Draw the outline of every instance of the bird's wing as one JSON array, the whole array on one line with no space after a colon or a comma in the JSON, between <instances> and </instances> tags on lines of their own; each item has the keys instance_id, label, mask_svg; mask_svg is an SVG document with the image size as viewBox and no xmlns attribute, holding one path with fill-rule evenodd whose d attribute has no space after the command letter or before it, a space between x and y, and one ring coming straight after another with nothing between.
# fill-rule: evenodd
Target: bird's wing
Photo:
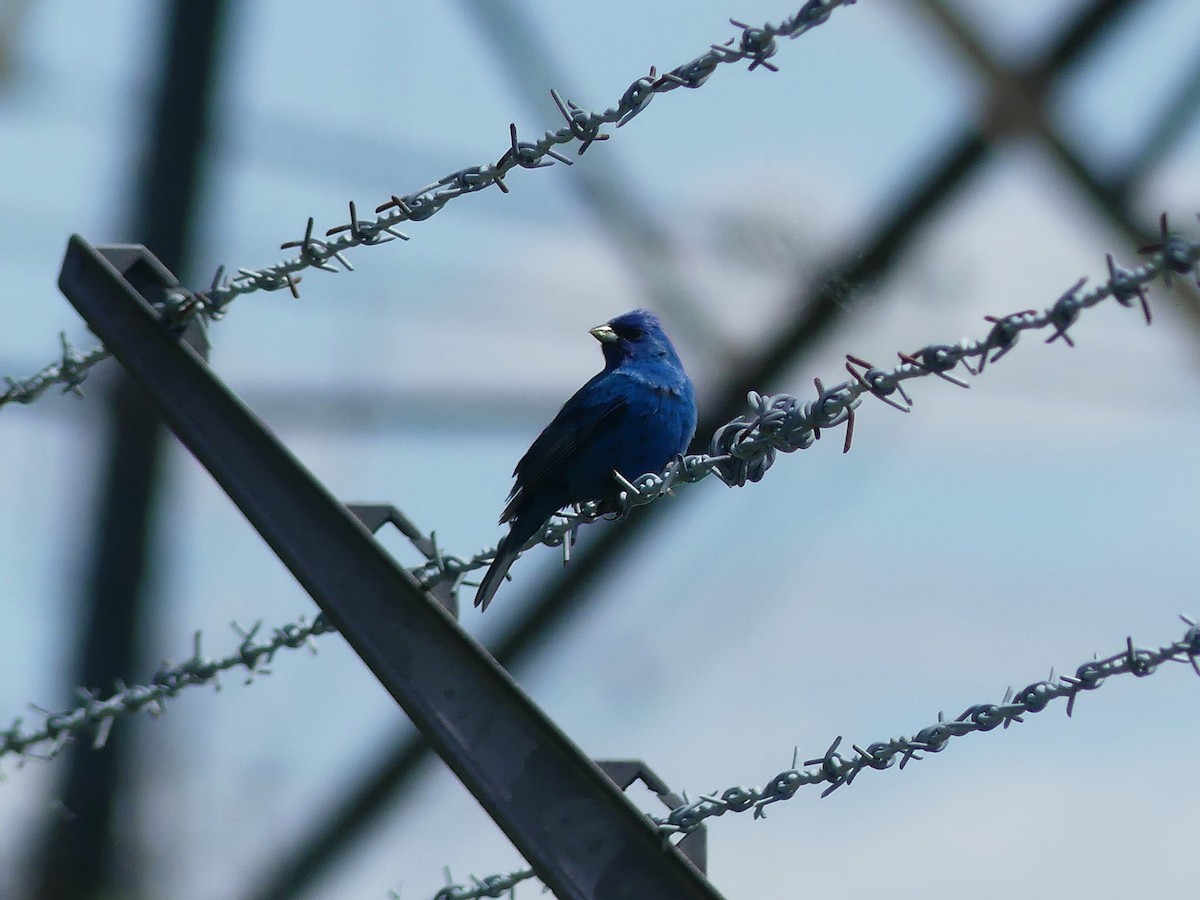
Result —
<instances>
[{"instance_id":1,"label":"bird's wing","mask_svg":"<svg viewBox=\"0 0 1200 900\"><path fill-rule=\"evenodd\" d=\"M602 372L590 381L566 402L557 415L533 443L514 469L516 480L509 502L500 519L502 523L513 519L525 497L536 496L541 488L561 473L580 450L587 447L593 435L603 430L617 427L628 411L627 400L618 392L614 391L606 379L611 373Z\"/></svg>"}]
</instances>

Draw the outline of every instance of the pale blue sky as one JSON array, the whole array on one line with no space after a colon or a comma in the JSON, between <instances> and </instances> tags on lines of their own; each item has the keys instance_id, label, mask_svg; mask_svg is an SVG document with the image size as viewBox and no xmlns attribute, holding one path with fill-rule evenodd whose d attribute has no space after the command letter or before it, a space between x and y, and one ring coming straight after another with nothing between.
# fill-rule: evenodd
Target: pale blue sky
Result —
<instances>
[{"instance_id":1,"label":"pale blue sky","mask_svg":"<svg viewBox=\"0 0 1200 900\"><path fill-rule=\"evenodd\" d=\"M763 783L792 759L818 756L838 733L859 744L916 731L937 718L1121 646L1127 634L1156 647L1181 635L1178 612L1197 612L1194 448L1200 440L1195 321L1159 288L1152 329L1135 312L1102 306L1079 322L1075 350L1030 337L964 392L932 379L917 384L911 416L866 403L847 457L837 437L779 461L763 483L732 492L711 480L687 490L676 518L627 559L520 681L590 755L643 757L678 791ZM699 321L749 356L780 319L796 276L852 246L979 104L979 80L910 3L863 0L809 35L780 47L778 73L720 70L702 90L667 94L574 167L512 173L512 194L472 194L409 230L413 241L354 253L355 274L306 276L300 302L279 294L242 298L213 330L213 364L339 497L393 502L462 556L491 544L513 463L562 401L600 365L588 327L647 301L616 246L568 188L583 166L612 167L659 221ZM903 772L870 773L821 803L814 792L773 808L765 822L729 816L709 826L710 877L726 897L954 897L1186 895L1200 816L1192 752L1200 738L1200 683L1182 665L1145 680L1117 680L1079 702L1073 721L1054 710L1004 732L969 737ZM322 228L344 221L346 200L365 208L502 153L510 120L532 135L560 122L548 95L536 114L499 73L487 40L460 4L260 2L240 4L229 49L194 284L217 267L271 263L313 214ZM151 896L237 898L407 723L338 637L323 638L318 656L285 653L254 686L184 692L162 720L139 722L149 800L128 825L145 854ZM51 0L29 5L0 94L0 374L28 374L53 358L59 329L86 344L86 332L54 285L67 236L76 230L98 243L122 239L161 13L158 3ZM895 276L854 306L820 349L770 389L808 393L813 375L838 382L845 352L883 361L897 350L985 334L983 315L1048 305L1081 274L1102 278L1106 251L1129 263L1135 254L1033 143L1019 143L985 166L907 255ZM0 631L0 718L67 701L63 672L96 479L102 420L95 390L0 411L0 564L6 624ZM162 600L151 638L155 657L183 658L198 627L212 653L236 646L228 621L285 623L314 607L192 458L173 449L153 590ZM607 107L651 64L670 69L732 33L726 19L775 21L794 10L776 0L527 5L581 104ZM1199 49L1200 5L1156 0L1132 15L1054 100L1068 134L1098 166L1117 167ZM416 796L310 896L427 898L441 885L443 863L462 877L518 867L515 851L453 778L436 766ZM0 783L0 892L6 892L49 801L56 763L29 762ZM1079 2L1017 3L956 3L1008 59L1030 56ZM1148 181L1138 215L1194 223L1200 134L1194 126ZM486 617L467 611L464 627L486 640L559 564L553 549L523 557ZM296 406L332 387L365 391L373 411L361 416L299 415ZM682 338L680 351L701 390L716 386L727 362ZM477 399L496 389L517 403L484 413ZM764 253L752 226L790 255Z\"/></svg>"}]
</instances>

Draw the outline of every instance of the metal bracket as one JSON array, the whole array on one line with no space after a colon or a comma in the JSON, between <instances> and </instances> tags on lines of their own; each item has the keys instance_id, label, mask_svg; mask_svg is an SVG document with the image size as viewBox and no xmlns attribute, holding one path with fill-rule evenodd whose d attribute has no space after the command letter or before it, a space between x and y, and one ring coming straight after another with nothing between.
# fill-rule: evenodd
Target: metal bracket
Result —
<instances>
[{"instance_id":1,"label":"metal bracket","mask_svg":"<svg viewBox=\"0 0 1200 900\"><path fill-rule=\"evenodd\" d=\"M430 562L438 559L438 550L433 540L427 537L393 504L346 504L350 512L370 531L376 535L385 524L391 524ZM440 578L426 588L455 619L459 618L457 579Z\"/></svg>"},{"instance_id":2,"label":"metal bracket","mask_svg":"<svg viewBox=\"0 0 1200 900\"><path fill-rule=\"evenodd\" d=\"M631 759L597 760L596 765L625 792L635 781L640 781L663 802L668 810L673 810L684 804L684 799L674 791L641 760ZM707 835L706 826L702 824L687 834L674 845L700 872L707 873Z\"/></svg>"},{"instance_id":3,"label":"metal bracket","mask_svg":"<svg viewBox=\"0 0 1200 900\"><path fill-rule=\"evenodd\" d=\"M95 246L95 251L107 261L163 318L164 322L170 321L170 312L177 302L189 296L173 273L141 244L113 244ZM208 360L211 346L204 317L194 316L188 320L181 333L182 338L204 360ZM174 331L179 335L180 329L175 326Z\"/></svg>"}]
</instances>

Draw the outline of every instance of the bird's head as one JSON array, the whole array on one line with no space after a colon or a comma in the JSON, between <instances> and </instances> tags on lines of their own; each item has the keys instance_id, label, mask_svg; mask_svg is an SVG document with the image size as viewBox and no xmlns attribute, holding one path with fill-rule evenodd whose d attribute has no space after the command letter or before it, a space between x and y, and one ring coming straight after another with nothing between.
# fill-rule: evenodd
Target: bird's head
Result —
<instances>
[{"instance_id":1,"label":"bird's head","mask_svg":"<svg viewBox=\"0 0 1200 900\"><path fill-rule=\"evenodd\" d=\"M638 309L611 319L608 323L593 328L589 331L601 344L607 368L612 369L630 361L648 361L661 360L679 365L679 359L673 346L667 337L657 316L648 310Z\"/></svg>"}]
</instances>

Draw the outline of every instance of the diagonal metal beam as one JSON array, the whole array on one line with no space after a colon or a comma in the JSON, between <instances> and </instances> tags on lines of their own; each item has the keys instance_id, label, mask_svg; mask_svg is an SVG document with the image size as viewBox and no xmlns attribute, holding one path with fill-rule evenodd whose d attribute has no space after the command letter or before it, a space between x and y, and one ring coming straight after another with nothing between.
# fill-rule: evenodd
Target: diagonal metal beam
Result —
<instances>
[{"instance_id":1,"label":"diagonal metal beam","mask_svg":"<svg viewBox=\"0 0 1200 900\"><path fill-rule=\"evenodd\" d=\"M59 285L93 330L160 409L165 421L227 494L468 789L557 896L574 900L719 900L720 895L655 829L609 778L561 733L510 677L404 569L400 567L343 504L336 500L224 385L100 251L74 235L63 264Z\"/></svg>"},{"instance_id":2,"label":"diagonal metal beam","mask_svg":"<svg viewBox=\"0 0 1200 900\"><path fill-rule=\"evenodd\" d=\"M762 390L782 376L837 320L862 287L886 279L922 228L986 161L998 136L968 126L946 143L947 148L929 168L929 176L911 179L917 185L900 201L878 230L829 269L834 275L799 287L790 305L794 312L771 345L746 368L733 374L708 407L711 411L697 429L702 436L743 410L745 392L752 388ZM403 735L359 783L342 791L342 805L322 816L312 833L246 894L256 900L287 900L298 896L366 834L384 810L397 803L402 793L414 785L430 754L418 737ZM607 529L587 548L580 548L569 565L525 605L521 616L493 647L493 656L509 670L518 670L569 621L577 597L607 576L614 557L645 540L648 533L688 502L685 494L673 502L649 505L617 527ZM1069 22L1041 60L1040 69L1055 78L1071 66L1136 0L1098 0Z\"/></svg>"}]
</instances>

